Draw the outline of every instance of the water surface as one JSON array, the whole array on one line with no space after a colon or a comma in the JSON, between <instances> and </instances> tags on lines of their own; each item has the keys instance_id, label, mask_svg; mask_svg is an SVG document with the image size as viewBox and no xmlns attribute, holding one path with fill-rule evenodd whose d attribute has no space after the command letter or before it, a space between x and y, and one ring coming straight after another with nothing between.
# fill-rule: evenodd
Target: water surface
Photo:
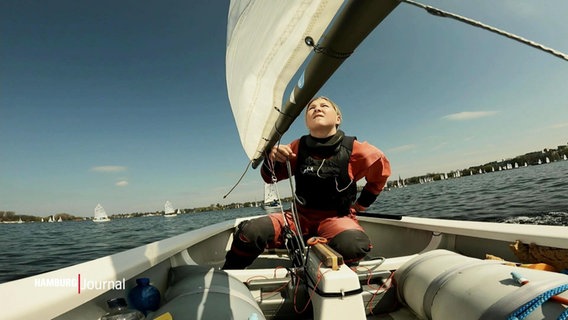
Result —
<instances>
[{"instance_id":1,"label":"water surface","mask_svg":"<svg viewBox=\"0 0 568 320\"><path fill-rule=\"evenodd\" d=\"M408 216L495 222L563 225L568 226L568 160L548 164L432 182L384 191L368 211L373 212ZM0 224L0 283L72 265L136 247L215 223L235 218L263 214L262 208L244 208L230 210L178 215L174 218L164 218L160 216L113 220L107 223L95 223L91 221L48 223Z\"/></svg>"}]
</instances>

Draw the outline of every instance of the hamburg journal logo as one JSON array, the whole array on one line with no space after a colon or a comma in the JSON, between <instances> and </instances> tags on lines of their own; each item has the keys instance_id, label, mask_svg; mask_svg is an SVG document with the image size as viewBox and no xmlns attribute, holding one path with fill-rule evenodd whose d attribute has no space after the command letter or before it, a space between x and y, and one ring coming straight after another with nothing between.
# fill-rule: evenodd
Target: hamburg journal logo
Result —
<instances>
[{"instance_id":1,"label":"hamburg journal logo","mask_svg":"<svg viewBox=\"0 0 568 320\"><path fill-rule=\"evenodd\" d=\"M121 280L92 280L82 276L78 273L76 277L66 278L38 278L34 279L34 287L39 288L72 288L76 290L79 295L82 291L91 290L125 290L125 277Z\"/></svg>"}]
</instances>

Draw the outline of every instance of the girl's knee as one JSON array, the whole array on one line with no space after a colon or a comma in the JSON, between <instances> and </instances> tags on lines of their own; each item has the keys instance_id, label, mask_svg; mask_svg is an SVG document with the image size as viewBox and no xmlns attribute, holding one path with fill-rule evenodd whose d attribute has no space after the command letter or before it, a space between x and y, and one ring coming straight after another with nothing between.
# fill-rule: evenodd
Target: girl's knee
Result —
<instances>
[{"instance_id":1,"label":"girl's knee","mask_svg":"<svg viewBox=\"0 0 568 320\"><path fill-rule=\"evenodd\" d=\"M270 218L265 217L254 219L241 222L236 229L234 236L234 241L236 245L242 249L248 249L256 251L263 251L268 243L274 236L274 229Z\"/></svg>"},{"instance_id":2,"label":"girl's knee","mask_svg":"<svg viewBox=\"0 0 568 320\"><path fill-rule=\"evenodd\" d=\"M365 257L372 247L370 240L366 233L360 230L353 229L343 231L335 236L329 243L329 246L342 255L344 260L347 264L358 261Z\"/></svg>"}]
</instances>

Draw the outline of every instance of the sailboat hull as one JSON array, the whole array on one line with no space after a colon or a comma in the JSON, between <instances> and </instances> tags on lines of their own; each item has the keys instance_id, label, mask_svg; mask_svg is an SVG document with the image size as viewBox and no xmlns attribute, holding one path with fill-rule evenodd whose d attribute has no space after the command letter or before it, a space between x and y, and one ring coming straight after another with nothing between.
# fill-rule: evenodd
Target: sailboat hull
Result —
<instances>
[{"instance_id":1,"label":"sailboat hull","mask_svg":"<svg viewBox=\"0 0 568 320\"><path fill-rule=\"evenodd\" d=\"M282 207L278 205L277 206L265 205L263 207L264 211L268 214L273 213L282 212Z\"/></svg>"},{"instance_id":2,"label":"sailboat hull","mask_svg":"<svg viewBox=\"0 0 568 320\"><path fill-rule=\"evenodd\" d=\"M360 217L360 222L371 238L373 248L369 255L356 269L347 268L336 271L322 267L312 259L313 272L327 275L317 286L330 293L312 296L313 304L307 305L305 313L298 314L293 310L306 306L307 300L300 300L314 293L303 286L295 286L286 267L292 267L285 251L264 252L249 269L194 273L192 278L201 283L217 280L215 290L201 290L201 301L208 301L208 295L217 290L224 295L215 306L203 304L198 307L206 316L209 308L225 308L228 314L236 311L229 301L242 298L250 305L252 295L255 304L247 311L259 313L257 319L291 318L316 319L326 312L317 306L333 305L341 299L333 293L353 283L345 280L355 278L362 290L352 302L342 308L352 308L369 319L380 310L380 300L388 298L403 305L390 313L400 319L416 319L423 313L424 291L433 290L441 274L449 273L447 260L435 258L443 253L450 255L461 265L477 264L482 267L483 273L451 273L460 277L451 281L462 281L461 287L470 286L472 290L443 292L447 298L441 300L433 299L430 308L433 313L439 306L455 303L461 303L463 308L474 308L477 315L487 312L488 307L509 295L502 291L520 287L510 278L509 271L516 270L537 282L568 283L568 276L560 273L514 267L492 261L484 261L486 254L498 256L508 261L521 262L509 248L516 240L537 245L558 248L568 253L568 234L566 227L504 224L404 217L400 220ZM4 302L3 318L51 318L60 319L97 318L107 312L104 307L106 301L112 298L126 296L138 277L149 277L164 297L160 305L169 307L148 315L149 320L167 310L190 310L181 305L171 305L173 299L167 300L177 286L172 282L171 273L176 268L195 265L201 270L217 270L222 266L235 228L243 219L235 219L206 227L113 255L39 275L2 284L0 290ZM76 287L37 288L37 284L46 279L77 279L77 275L92 282L125 283L117 288L84 288L78 295ZM399 298L378 287L392 277L393 273L403 285L397 290L402 294ZM559 303L547 302L534 314L559 314L566 307ZM505 295L481 295L468 304L466 295L480 288ZM246 285L248 292L243 292L243 286L233 286L235 279ZM187 295L195 293L195 285L184 288ZM568 293L560 293L559 297L568 298Z\"/></svg>"}]
</instances>

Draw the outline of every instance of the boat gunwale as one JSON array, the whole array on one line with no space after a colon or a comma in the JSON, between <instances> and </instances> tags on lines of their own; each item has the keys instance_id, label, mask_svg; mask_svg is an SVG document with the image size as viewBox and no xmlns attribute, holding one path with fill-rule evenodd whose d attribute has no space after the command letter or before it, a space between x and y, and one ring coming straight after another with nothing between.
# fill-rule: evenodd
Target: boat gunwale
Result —
<instances>
[{"instance_id":1,"label":"boat gunwale","mask_svg":"<svg viewBox=\"0 0 568 320\"><path fill-rule=\"evenodd\" d=\"M430 231L434 233L462 236L504 241L514 242L518 240L525 243L534 243L538 245L564 249L568 249L568 227L564 226L518 224L491 222L485 222L413 217L403 216L401 220L397 220L363 217L358 217L359 220L374 223L379 219L381 224L391 225L413 229Z\"/></svg>"},{"instance_id":2,"label":"boat gunwale","mask_svg":"<svg viewBox=\"0 0 568 320\"><path fill-rule=\"evenodd\" d=\"M49 288L49 294L45 295L46 291L36 288L36 282L45 279L77 279L77 275L88 275L90 281L104 282L115 281L122 279L128 280L186 250L190 247L224 231L234 228L243 219L239 218L218 223L130 249L81 263L28 277L0 284L0 295L4 297L3 301L8 308L4 308L2 316L8 319L15 318L53 318L61 315L113 289L108 288L78 291L77 288L63 287ZM35 308L28 308L31 304Z\"/></svg>"}]
</instances>

